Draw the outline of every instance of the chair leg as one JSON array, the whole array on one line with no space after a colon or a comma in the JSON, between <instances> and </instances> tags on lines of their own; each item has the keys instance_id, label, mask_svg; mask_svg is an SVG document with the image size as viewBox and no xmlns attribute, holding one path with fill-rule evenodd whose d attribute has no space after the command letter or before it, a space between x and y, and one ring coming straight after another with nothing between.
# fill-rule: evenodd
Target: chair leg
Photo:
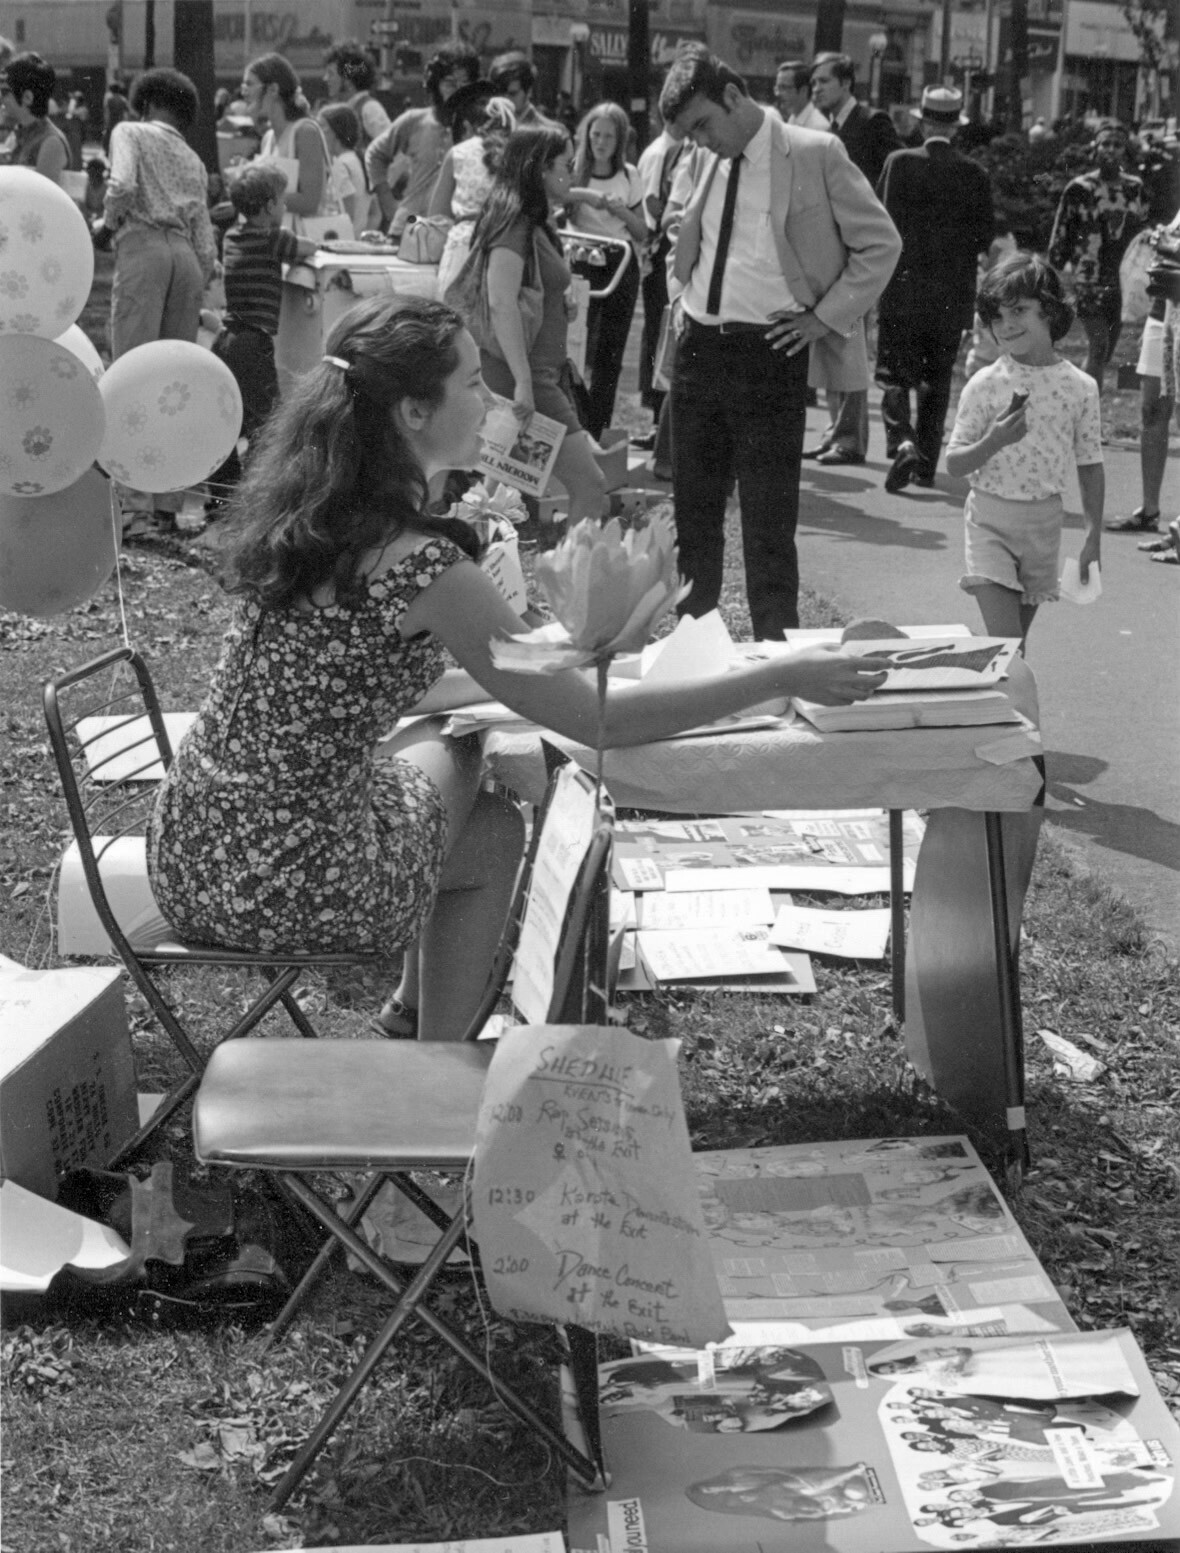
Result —
<instances>
[{"instance_id":1,"label":"chair leg","mask_svg":"<svg viewBox=\"0 0 1180 1553\"><path fill-rule=\"evenodd\" d=\"M270 1324L262 1351L267 1352L283 1335L336 1251L340 1248L340 1241L329 1235L282 1309ZM375 1172L341 1220L354 1229L377 1195L385 1178L380 1172ZM289 1191L289 1184L281 1174L273 1178L280 1189L302 1207L302 1200Z\"/></svg>"},{"instance_id":2,"label":"chair leg","mask_svg":"<svg viewBox=\"0 0 1180 1553\"><path fill-rule=\"evenodd\" d=\"M200 1082L200 1073L192 1073L171 1090L161 1101L148 1120L139 1127L135 1134L120 1147L106 1162L106 1169L113 1169L133 1158L148 1140L195 1092Z\"/></svg>"},{"instance_id":3,"label":"chair leg","mask_svg":"<svg viewBox=\"0 0 1180 1553\"><path fill-rule=\"evenodd\" d=\"M423 1297L467 1229L467 1203L454 1219L410 1282L404 1285L389 1266L297 1175L291 1174L285 1185L333 1235L346 1245L383 1284L398 1296L399 1301L276 1487L270 1507L277 1511L284 1505L386 1351L399 1329L414 1314L488 1382L497 1398L540 1437L590 1487L601 1481L598 1467L491 1370L483 1355L473 1348L451 1325L422 1303Z\"/></svg>"}]
</instances>

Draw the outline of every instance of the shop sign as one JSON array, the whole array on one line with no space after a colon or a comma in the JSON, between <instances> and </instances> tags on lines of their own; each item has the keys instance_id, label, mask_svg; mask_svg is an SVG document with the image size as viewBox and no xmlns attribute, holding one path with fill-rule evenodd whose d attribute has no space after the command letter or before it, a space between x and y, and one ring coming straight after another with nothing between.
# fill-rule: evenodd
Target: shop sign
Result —
<instances>
[{"instance_id":1,"label":"shop sign","mask_svg":"<svg viewBox=\"0 0 1180 1553\"><path fill-rule=\"evenodd\" d=\"M241 69L245 60L270 52L279 52L285 56L296 70L319 69L322 65L322 56L336 38L343 35L344 6L324 5L321 0L288 0L269 8L251 5L249 9L249 34L247 38L246 11L240 0L215 4L213 23L215 72L227 75Z\"/></svg>"},{"instance_id":2,"label":"shop sign","mask_svg":"<svg viewBox=\"0 0 1180 1553\"><path fill-rule=\"evenodd\" d=\"M1056 30L1048 31L1030 28L1028 34L1028 64L1030 71L1046 74L1052 74L1057 68L1060 44L1060 32Z\"/></svg>"},{"instance_id":3,"label":"shop sign","mask_svg":"<svg viewBox=\"0 0 1180 1553\"><path fill-rule=\"evenodd\" d=\"M1065 54L1074 56L1115 60L1137 63L1140 57L1140 45L1121 7L1115 4L1092 3L1088 0L1072 0L1066 17L1065 38Z\"/></svg>"},{"instance_id":4,"label":"shop sign","mask_svg":"<svg viewBox=\"0 0 1180 1553\"><path fill-rule=\"evenodd\" d=\"M600 62L603 67L627 66L629 35L626 30L592 26L589 42L591 55Z\"/></svg>"},{"instance_id":5,"label":"shop sign","mask_svg":"<svg viewBox=\"0 0 1180 1553\"><path fill-rule=\"evenodd\" d=\"M629 46L629 33L623 29L594 27L591 31L589 45L591 54L603 68L625 68L628 62ZM675 32L651 31L650 36L650 60L653 67L665 68L672 63L679 45L686 41L704 41L704 35ZM534 42L540 42L536 30L536 18L534 18ZM562 41L568 43L568 28L567 35Z\"/></svg>"},{"instance_id":6,"label":"shop sign","mask_svg":"<svg viewBox=\"0 0 1180 1553\"><path fill-rule=\"evenodd\" d=\"M721 10L714 7L708 15L708 34L712 50L743 75L773 78L780 60L805 57L810 56L815 17L807 19L786 17L781 14L740 10Z\"/></svg>"}]
</instances>

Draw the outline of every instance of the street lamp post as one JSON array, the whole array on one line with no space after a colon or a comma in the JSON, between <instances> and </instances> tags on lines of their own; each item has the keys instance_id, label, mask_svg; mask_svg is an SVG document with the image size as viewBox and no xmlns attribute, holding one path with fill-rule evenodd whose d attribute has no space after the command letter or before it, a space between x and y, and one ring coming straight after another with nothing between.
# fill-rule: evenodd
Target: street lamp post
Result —
<instances>
[{"instance_id":1,"label":"street lamp post","mask_svg":"<svg viewBox=\"0 0 1180 1553\"><path fill-rule=\"evenodd\" d=\"M869 39L870 59L869 94L870 102L873 107L880 107L882 69L884 54L888 44L888 36L883 32L879 31L872 34Z\"/></svg>"}]
</instances>

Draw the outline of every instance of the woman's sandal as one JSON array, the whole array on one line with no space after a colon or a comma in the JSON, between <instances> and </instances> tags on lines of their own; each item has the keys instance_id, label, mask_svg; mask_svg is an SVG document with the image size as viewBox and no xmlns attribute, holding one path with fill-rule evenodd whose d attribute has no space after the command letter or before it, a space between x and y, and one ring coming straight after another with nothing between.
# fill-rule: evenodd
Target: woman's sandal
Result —
<instances>
[{"instance_id":1,"label":"woman's sandal","mask_svg":"<svg viewBox=\"0 0 1180 1553\"><path fill-rule=\"evenodd\" d=\"M1141 507L1126 517L1112 519L1105 524L1107 532L1153 532L1158 528L1160 512L1148 513Z\"/></svg>"},{"instance_id":2,"label":"woman's sandal","mask_svg":"<svg viewBox=\"0 0 1180 1553\"><path fill-rule=\"evenodd\" d=\"M418 1039L419 1010L392 996L385 1004L378 1015L372 1017L369 1022L371 1030L383 1039L399 1039L414 1040Z\"/></svg>"}]
</instances>

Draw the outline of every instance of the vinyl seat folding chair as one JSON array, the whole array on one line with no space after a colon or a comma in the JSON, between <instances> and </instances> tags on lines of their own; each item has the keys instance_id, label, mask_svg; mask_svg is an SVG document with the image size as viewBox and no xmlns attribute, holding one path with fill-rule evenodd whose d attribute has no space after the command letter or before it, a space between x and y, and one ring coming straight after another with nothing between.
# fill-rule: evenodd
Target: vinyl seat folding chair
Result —
<instances>
[{"instance_id":1,"label":"vinyl seat folding chair","mask_svg":"<svg viewBox=\"0 0 1180 1553\"><path fill-rule=\"evenodd\" d=\"M121 922L111 899L109 866L117 856L124 867L128 859L146 886L146 862L142 841L158 785L173 759L171 740L148 668L139 653L125 647L107 653L45 683L43 691L44 710L58 773L91 902L112 946L189 1071L164 1098L134 1136L120 1147L110 1164L126 1160L195 1092L206 1060L156 979L161 971L179 967L231 968L259 972L265 984L248 1008L218 1039L236 1039L250 1032L277 1004L282 1006L303 1038L318 1034L293 992L306 971L354 965L374 957L343 953L297 953L244 951L178 939L156 913L140 927Z\"/></svg>"},{"instance_id":2,"label":"vinyl seat folding chair","mask_svg":"<svg viewBox=\"0 0 1180 1553\"><path fill-rule=\"evenodd\" d=\"M271 1343L285 1330L337 1246L344 1246L395 1298L392 1310L274 1490L272 1509L284 1505L404 1325L414 1317L487 1381L499 1399L590 1487L601 1481L600 1466L492 1369L481 1351L427 1303L433 1285L453 1252L465 1243L474 1271L480 1251L470 1238L471 1204L466 1177L458 1209L448 1214L412 1179L412 1171L466 1173L474 1156L478 1112L494 1042L476 1039L499 999L519 943L522 966L529 941L536 942L529 904L562 928L546 950L552 978L545 1023L600 1023L605 1019L611 828L595 805L571 848L569 833L556 823L563 782L578 783L586 796L588 779L568 765L554 773L536 823L483 1003L461 1041L347 1041L296 1044L249 1040L223 1044L212 1055L193 1106L195 1154L204 1164L260 1169L315 1217L329 1237L272 1327ZM440 1238L413 1273L379 1256L357 1232L360 1218L387 1182L439 1227ZM596 1393L596 1351L592 1334L570 1327L564 1331L567 1354L584 1407ZM373 1172L342 1214L326 1193L332 1172ZM555 853L565 855L568 890L556 894L549 865ZM599 1445L593 1419L586 1436L592 1450Z\"/></svg>"}]
</instances>

